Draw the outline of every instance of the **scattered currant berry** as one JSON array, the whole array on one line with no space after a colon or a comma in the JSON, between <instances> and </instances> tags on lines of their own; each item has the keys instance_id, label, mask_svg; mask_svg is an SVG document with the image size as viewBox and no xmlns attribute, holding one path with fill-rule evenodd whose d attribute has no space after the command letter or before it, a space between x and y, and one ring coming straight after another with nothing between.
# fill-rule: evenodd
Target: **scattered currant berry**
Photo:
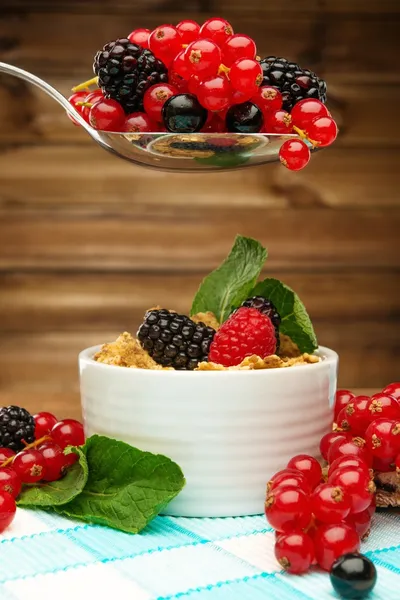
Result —
<instances>
[{"instance_id":1,"label":"scattered currant berry","mask_svg":"<svg viewBox=\"0 0 400 600\"><path fill-rule=\"evenodd\" d=\"M46 474L46 468L45 459L39 451L35 449L20 451L15 457L13 461L12 466L23 483L35 483L45 478Z\"/></svg>"},{"instance_id":2,"label":"scattered currant berry","mask_svg":"<svg viewBox=\"0 0 400 600\"><path fill-rule=\"evenodd\" d=\"M162 109L166 101L173 96L178 94L178 90L171 85L160 83L162 84L157 84L149 88L145 93L143 103L144 101L144 108L149 118L156 122L162 122Z\"/></svg>"},{"instance_id":3,"label":"scattered currant berry","mask_svg":"<svg viewBox=\"0 0 400 600\"><path fill-rule=\"evenodd\" d=\"M303 473L296 469L292 468L286 468L276 473L267 484L267 491L269 492L279 487L297 487L303 491L307 494L311 494L311 488L310 484L308 480Z\"/></svg>"},{"instance_id":4,"label":"scattered currant berry","mask_svg":"<svg viewBox=\"0 0 400 600\"><path fill-rule=\"evenodd\" d=\"M370 512L369 507L365 510L355 514L351 513L345 518L345 522L355 529L359 536L361 540L366 539L368 536L370 531L372 519Z\"/></svg>"},{"instance_id":5,"label":"scattered currant berry","mask_svg":"<svg viewBox=\"0 0 400 600\"><path fill-rule=\"evenodd\" d=\"M365 441L363 438L355 437L356 438L342 440L340 439L336 440L331 446L328 453L328 462L331 463L338 457L348 455L354 455L358 456L370 467L372 464L372 456L366 447Z\"/></svg>"},{"instance_id":6,"label":"scattered currant berry","mask_svg":"<svg viewBox=\"0 0 400 600\"><path fill-rule=\"evenodd\" d=\"M200 39L191 43L187 48L185 52L185 58L189 70L192 75L197 75L202 79L214 76L217 74L221 61L221 51L217 44L208 39Z\"/></svg>"},{"instance_id":7,"label":"scattered currant berry","mask_svg":"<svg viewBox=\"0 0 400 600\"><path fill-rule=\"evenodd\" d=\"M130 33L128 36L129 41L132 43L147 49L149 48L149 37L151 33L150 29L140 28Z\"/></svg>"},{"instance_id":8,"label":"scattered currant berry","mask_svg":"<svg viewBox=\"0 0 400 600\"><path fill-rule=\"evenodd\" d=\"M259 90L258 94L252 97L252 101L265 113L267 113L278 110L282 108L282 96L281 92L277 89L271 86L261 86Z\"/></svg>"},{"instance_id":9,"label":"scattered currant berry","mask_svg":"<svg viewBox=\"0 0 400 600\"><path fill-rule=\"evenodd\" d=\"M301 574L307 572L314 560L314 545L310 536L300 530L285 534L280 534L275 544L274 552L277 560L281 567L291 574Z\"/></svg>"},{"instance_id":10,"label":"scattered currant berry","mask_svg":"<svg viewBox=\"0 0 400 600\"><path fill-rule=\"evenodd\" d=\"M211 18L204 23L201 27L199 37L213 40L217 45L222 46L233 34L233 29L229 22L221 18Z\"/></svg>"},{"instance_id":11,"label":"scattered currant berry","mask_svg":"<svg viewBox=\"0 0 400 600\"><path fill-rule=\"evenodd\" d=\"M351 500L347 493L340 487L327 483L325 483L318 486L314 491L311 497L311 509L317 521L330 524L339 523L349 515L351 507Z\"/></svg>"},{"instance_id":12,"label":"scattered currant berry","mask_svg":"<svg viewBox=\"0 0 400 600\"><path fill-rule=\"evenodd\" d=\"M86 117L85 107L78 104L79 103L86 102L87 92L76 92L69 97L68 100L70 103L81 116L87 120ZM67 112L68 117L76 126L80 126L74 117Z\"/></svg>"},{"instance_id":13,"label":"scattered currant berry","mask_svg":"<svg viewBox=\"0 0 400 600\"><path fill-rule=\"evenodd\" d=\"M328 483L342 488L344 492L349 495L351 502L350 513L358 513L363 511L368 508L372 501L373 495L375 491L375 486L363 469L355 467L341 467L333 472L328 478Z\"/></svg>"},{"instance_id":14,"label":"scattered currant berry","mask_svg":"<svg viewBox=\"0 0 400 600\"><path fill-rule=\"evenodd\" d=\"M256 57L256 44L249 36L242 34L235 34L230 37L221 48L223 64L229 67L239 59L246 58L254 60Z\"/></svg>"},{"instance_id":15,"label":"scattered currant berry","mask_svg":"<svg viewBox=\"0 0 400 600\"><path fill-rule=\"evenodd\" d=\"M1 464L13 456L15 456L16 452L13 450L9 448L0 448L0 467L1 465Z\"/></svg>"},{"instance_id":16,"label":"scattered currant berry","mask_svg":"<svg viewBox=\"0 0 400 600\"><path fill-rule=\"evenodd\" d=\"M365 433L366 446L371 453L373 457L393 462L400 451L400 422L391 419L379 418L372 422L368 427Z\"/></svg>"},{"instance_id":17,"label":"scattered currant berry","mask_svg":"<svg viewBox=\"0 0 400 600\"><path fill-rule=\"evenodd\" d=\"M327 116L318 117L311 122L307 125L306 130L308 137L314 141L318 142L318 147L326 147L332 144L335 140L337 136L338 132L337 124L335 122L331 117Z\"/></svg>"},{"instance_id":18,"label":"scattered currant berry","mask_svg":"<svg viewBox=\"0 0 400 600\"><path fill-rule=\"evenodd\" d=\"M343 440L350 440L351 436L344 432L329 432L322 437L320 443L320 452L322 456L325 460L328 460L328 455L331 445L336 441L340 439Z\"/></svg>"},{"instance_id":19,"label":"scattered currant berry","mask_svg":"<svg viewBox=\"0 0 400 600\"><path fill-rule=\"evenodd\" d=\"M335 400L334 417L336 421L336 419L341 409L345 407L349 401L353 399L355 396L351 391L342 389L344 390L338 390L336 393Z\"/></svg>"},{"instance_id":20,"label":"scattered currant berry","mask_svg":"<svg viewBox=\"0 0 400 600\"><path fill-rule=\"evenodd\" d=\"M169 67L172 62L181 48L181 37L175 26L169 24L165 24L158 27L152 31L148 39L149 48L154 55L163 62L165 66Z\"/></svg>"},{"instance_id":21,"label":"scattered currant berry","mask_svg":"<svg viewBox=\"0 0 400 600\"><path fill-rule=\"evenodd\" d=\"M386 393L381 392L372 396L368 405L369 417L369 422L368 424L376 419L381 418L400 420L400 404L396 398Z\"/></svg>"},{"instance_id":22,"label":"scattered currant berry","mask_svg":"<svg viewBox=\"0 0 400 600\"><path fill-rule=\"evenodd\" d=\"M291 112L292 120L295 125L300 128L303 129L317 117L321 117L330 116L327 107L322 102L317 99L310 98L301 100L295 104Z\"/></svg>"},{"instance_id":23,"label":"scattered currant berry","mask_svg":"<svg viewBox=\"0 0 400 600\"><path fill-rule=\"evenodd\" d=\"M240 59L231 65L229 76L232 87L236 90L245 94L250 93L256 94L262 82L262 69L260 64L256 60L244 58L246 59Z\"/></svg>"},{"instance_id":24,"label":"scattered currant berry","mask_svg":"<svg viewBox=\"0 0 400 600\"><path fill-rule=\"evenodd\" d=\"M4 531L11 523L13 521L16 511L16 505L15 500L12 495L5 491L0 491L0 532Z\"/></svg>"},{"instance_id":25,"label":"scattered currant berry","mask_svg":"<svg viewBox=\"0 0 400 600\"><path fill-rule=\"evenodd\" d=\"M311 518L311 510L308 496L300 489L296 487L279 487L267 494L265 505L265 511L266 517L270 525L275 529L284 532L289 532L295 529L304 529L310 524Z\"/></svg>"},{"instance_id":26,"label":"scattered currant berry","mask_svg":"<svg viewBox=\"0 0 400 600\"><path fill-rule=\"evenodd\" d=\"M330 582L340 598L345 599L357 599L366 598L375 586L377 579L377 573L374 565L369 558L357 552L353 553L347 553L339 557L332 566L330 574Z\"/></svg>"},{"instance_id":27,"label":"scattered currant berry","mask_svg":"<svg viewBox=\"0 0 400 600\"><path fill-rule=\"evenodd\" d=\"M287 134L293 132L293 126L291 117L289 113L282 109L278 109L280 110L272 111L267 114L265 125L265 133L272 133Z\"/></svg>"},{"instance_id":28,"label":"scattered currant berry","mask_svg":"<svg viewBox=\"0 0 400 600\"><path fill-rule=\"evenodd\" d=\"M291 171L298 171L306 167L310 160L311 156L310 150L306 144L301 139L292 139L290 140L286 140L282 145L279 151L279 156L281 164Z\"/></svg>"},{"instance_id":29,"label":"scattered currant berry","mask_svg":"<svg viewBox=\"0 0 400 600\"><path fill-rule=\"evenodd\" d=\"M63 476L65 464L65 457L62 450L58 445L51 442L45 442L38 447L38 451L41 453L45 460L46 468L46 473L44 479L49 482L58 480Z\"/></svg>"},{"instance_id":30,"label":"scattered currant berry","mask_svg":"<svg viewBox=\"0 0 400 600\"><path fill-rule=\"evenodd\" d=\"M58 422L53 428L51 432L51 436L55 443L59 445L63 449L68 446L79 446L84 444L85 440L83 425L79 422L73 419L65 419Z\"/></svg>"},{"instance_id":31,"label":"scattered currant berry","mask_svg":"<svg viewBox=\"0 0 400 600\"><path fill-rule=\"evenodd\" d=\"M58 420L54 415L48 412L41 412L34 415L35 425L35 439L39 439L44 436L49 435L51 430Z\"/></svg>"},{"instance_id":32,"label":"scattered currant berry","mask_svg":"<svg viewBox=\"0 0 400 600\"><path fill-rule=\"evenodd\" d=\"M355 467L364 470L366 476L371 476L371 471L367 464L359 456L353 455L345 455L339 457L332 462L329 466L328 475L329 476L336 470L343 467Z\"/></svg>"},{"instance_id":33,"label":"scattered currant berry","mask_svg":"<svg viewBox=\"0 0 400 600\"><path fill-rule=\"evenodd\" d=\"M110 99L105 99L97 102L90 108L89 115L89 122L92 127L98 130L120 132L122 129L125 119L125 113L121 105L117 101Z\"/></svg>"},{"instance_id":34,"label":"scattered currant berry","mask_svg":"<svg viewBox=\"0 0 400 600\"><path fill-rule=\"evenodd\" d=\"M291 458L287 465L287 468L296 470L300 472L305 476L308 481L310 485L311 489L313 489L320 484L322 476L322 471L320 463L313 457L305 454L301 454Z\"/></svg>"},{"instance_id":35,"label":"scattered currant berry","mask_svg":"<svg viewBox=\"0 0 400 600\"><path fill-rule=\"evenodd\" d=\"M191 72L187 62L185 58L185 51L183 48L177 55L172 63L170 70L170 81L171 79L171 72L177 74L185 80L189 80L191 76Z\"/></svg>"},{"instance_id":36,"label":"scattered currant berry","mask_svg":"<svg viewBox=\"0 0 400 600\"><path fill-rule=\"evenodd\" d=\"M229 82L226 77L217 76L205 80L201 82L197 89L197 94L200 104L210 111L220 111L229 106L231 95L231 88Z\"/></svg>"},{"instance_id":37,"label":"scattered currant berry","mask_svg":"<svg viewBox=\"0 0 400 600\"><path fill-rule=\"evenodd\" d=\"M192 20L182 20L176 27L176 28L180 35L182 44L189 44L194 41L198 39L200 31L200 25L196 22Z\"/></svg>"},{"instance_id":38,"label":"scattered currant berry","mask_svg":"<svg viewBox=\"0 0 400 600\"><path fill-rule=\"evenodd\" d=\"M342 409L337 417L337 424L339 428L350 431L355 436L362 436L364 433L369 423L369 418L370 414L368 410L370 399L368 396L358 396L351 399L343 409Z\"/></svg>"},{"instance_id":39,"label":"scattered currant berry","mask_svg":"<svg viewBox=\"0 0 400 600\"><path fill-rule=\"evenodd\" d=\"M21 490L22 483L20 479L14 469L10 467L0 468L0 492L3 491L10 493L16 499Z\"/></svg>"},{"instance_id":40,"label":"scattered currant berry","mask_svg":"<svg viewBox=\"0 0 400 600\"><path fill-rule=\"evenodd\" d=\"M336 559L348 552L357 552L360 547L360 538L354 529L350 526L344 523L330 525L326 524L319 526L315 534L314 539L315 554L318 565L324 570L329 571Z\"/></svg>"},{"instance_id":41,"label":"scattered currant berry","mask_svg":"<svg viewBox=\"0 0 400 600\"><path fill-rule=\"evenodd\" d=\"M400 401L400 382L396 382L390 384L383 389L383 393L388 394L394 397L398 400Z\"/></svg>"},{"instance_id":42,"label":"scattered currant berry","mask_svg":"<svg viewBox=\"0 0 400 600\"><path fill-rule=\"evenodd\" d=\"M156 123L151 120L147 113L137 112L126 116L125 121L123 127L123 131L135 133L152 132L156 131L157 127Z\"/></svg>"}]
</instances>

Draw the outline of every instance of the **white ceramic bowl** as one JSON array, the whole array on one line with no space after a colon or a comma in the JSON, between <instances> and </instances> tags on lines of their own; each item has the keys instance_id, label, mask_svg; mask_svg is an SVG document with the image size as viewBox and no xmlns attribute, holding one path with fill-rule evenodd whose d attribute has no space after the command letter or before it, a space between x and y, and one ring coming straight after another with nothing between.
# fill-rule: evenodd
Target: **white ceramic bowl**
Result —
<instances>
[{"instance_id":1,"label":"white ceramic bowl","mask_svg":"<svg viewBox=\"0 0 400 600\"><path fill-rule=\"evenodd\" d=\"M331 422L337 375L338 357L334 351L321 347L318 352L322 359L319 363L280 369L245 371L203 371L195 372L131 369L97 363L92 358L100 347L85 349L80 355L81 396L86 435L98 433L122 440L143 450L164 454L174 460L181 466L187 481L186 488L166 507L165 514L196 517L241 516L262 513L267 480L278 470L285 466L290 457L300 453L318 455L320 438L328 429Z\"/></svg>"}]
</instances>

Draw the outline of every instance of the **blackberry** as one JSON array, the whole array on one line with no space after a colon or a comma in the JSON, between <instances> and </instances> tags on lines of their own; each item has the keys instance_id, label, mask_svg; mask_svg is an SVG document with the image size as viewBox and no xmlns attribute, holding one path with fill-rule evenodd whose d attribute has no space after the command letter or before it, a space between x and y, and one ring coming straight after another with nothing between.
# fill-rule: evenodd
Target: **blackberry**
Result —
<instances>
[{"instance_id":1,"label":"blackberry","mask_svg":"<svg viewBox=\"0 0 400 600\"><path fill-rule=\"evenodd\" d=\"M279 326L280 328L281 318L274 305L271 300L265 298L261 296L255 296L248 299L242 303L242 307L254 308L266 316L270 318L273 325L275 329L276 343L276 354L278 354L280 345Z\"/></svg>"},{"instance_id":2,"label":"blackberry","mask_svg":"<svg viewBox=\"0 0 400 600\"><path fill-rule=\"evenodd\" d=\"M154 309L147 312L143 323L138 330L137 336L142 346L157 363L165 367L172 367L178 370L192 370L196 368L199 362L207 361L210 346L216 331L202 323L195 323L189 317L170 312L164 309L158 310Z\"/></svg>"},{"instance_id":3,"label":"blackberry","mask_svg":"<svg viewBox=\"0 0 400 600\"><path fill-rule=\"evenodd\" d=\"M143 97L146 90L153 85L160 82L164 83L168 81L168 72L166 66L149 50L132 43L128 39L120 38L107 44L95 55L93 67L95 73L98 77L98 84L106 98L112 98L121 104L127 114L138 111L144 112Z\"/></svg>"},{"instance_id":4,"label":"blackberry","mask_svg":"<svg viewBox=\"0 0 400 600\"><path fill-rule=\"evenodd\" d=\"M34 441L35 424L33 416L26 410L17 406L9 406L0 408L0 446L12 449L16 452L24 448L23 440L28 444Z\"/></svg>"},{"instance_id":5,"label":"blackberry","mask_svg":"<svg viewBox=\"0 0 400 600\"><path fill-rule=\"evenodd\" d=\"M278 58L274 56L269 56L260 61L263 72L263 79L262 86L269 85L276 87L281 91L283 98L283 107L286 111L290 112L294 105L299 101L306 98L315 98L326 104L327 97L326 94L327 89L326 82L318 77L315 73L307 69L302 69L296 62L291 62L284 58Z\"/></svg>"}]
</instances>

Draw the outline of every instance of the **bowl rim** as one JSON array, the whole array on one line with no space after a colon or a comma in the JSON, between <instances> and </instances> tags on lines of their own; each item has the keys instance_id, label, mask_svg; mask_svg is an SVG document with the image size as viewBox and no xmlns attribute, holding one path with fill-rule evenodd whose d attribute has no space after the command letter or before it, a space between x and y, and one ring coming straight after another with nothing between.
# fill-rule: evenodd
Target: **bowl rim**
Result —
<instances>
[{"instance_id":1,"label":"bowl rim","mask_svg":"<svg viewBox=\"0 0 400 600\"><path fill-rule=\"evenodd\" d=\"M296 373L300 370L321 369L326 367L326 365L337 365L339 358L338 354L333 350L324 346L320 346L313 354L319 356L322 360L316 363L312 363L296 365L287 368L277 367L268 369L234 370L194 371L167 370L136 368L129 368L98 362L93 359L94 354L100 350L103 345L96 345L85 349L79 353L79 365L87 364L99 369L108 369L110 373L118 371L122 376L127 376L122 374L130 373L130 376L141 374L156 374L157 378L163 376L170 377L205 376L209 377L233 375L246 376L251 373L255 376L267 376L268 372L272 377L272 374L293 372Z\"/></svg>"}]
</instances>

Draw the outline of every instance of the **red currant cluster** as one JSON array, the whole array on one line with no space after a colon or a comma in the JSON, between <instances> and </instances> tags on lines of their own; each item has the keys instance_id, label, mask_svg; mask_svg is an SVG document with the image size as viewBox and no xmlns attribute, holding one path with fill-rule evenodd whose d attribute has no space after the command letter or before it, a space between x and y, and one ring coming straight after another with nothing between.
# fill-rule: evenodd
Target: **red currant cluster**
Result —
<instances>
[{"instance_id":1,"label":"red currant cluster","mask_svg":"<svg viewBox=\"0 0 400 600\"><path fill-rule=\"evenodd\" d=\"M20 493L23 484L33 484L42 481L51 482L60 479L71 465L79 458L73 453L64 456L63 450L68 446L78 446L84 444L84 433L82 424L72 419L66 419L59 422L53 414L46 412L42 412L34 415L35 425L35 441L17 454L9 448L0 448L0 532L4 530L13 520L16 510L15 500Z\"/></svg>"},{"instance_id":2,"label":"red currant cluster","mask_svg":"<svg viewBox=\"0 0 400 600\"><path fill-rule=\"evenodd\" d=\"M321 456L329 463L324 470L315 458L305 455L296 456L289 461L287 468L275 474L268 483L265 510L267 519L276 532L275 555L281 566L289 572L298 574L306 572L312 564L318 564L323 570L330 570L333 564L341 555L359 550L361 540L368 535L375 510L375 486L373 480L374 471L386 471L397 468L400 472L400 383L393 383L372 397L356 396L347 390L337 391L336 398L334 431L323 436L320 445Z\"/></svg>"}]
</instances>

